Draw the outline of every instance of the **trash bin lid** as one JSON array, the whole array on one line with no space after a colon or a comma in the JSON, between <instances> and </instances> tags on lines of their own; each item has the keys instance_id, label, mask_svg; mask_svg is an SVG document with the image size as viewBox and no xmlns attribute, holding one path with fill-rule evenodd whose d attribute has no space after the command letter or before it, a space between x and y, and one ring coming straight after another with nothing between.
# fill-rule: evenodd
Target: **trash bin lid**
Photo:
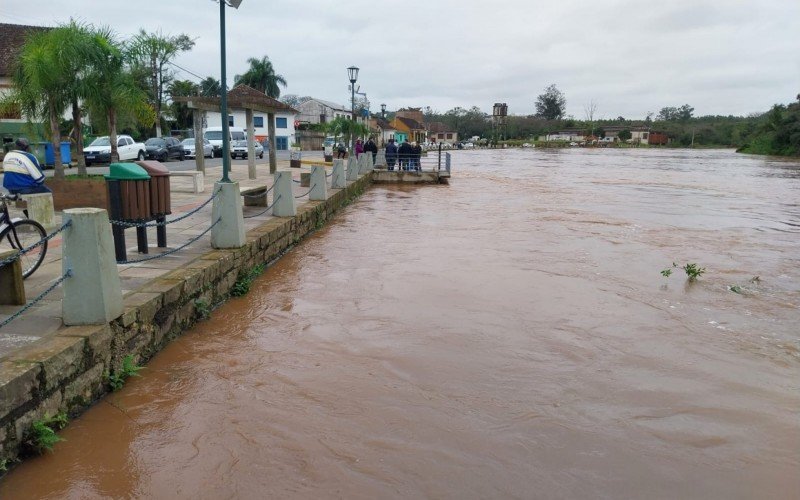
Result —
<instances>
[{"instance_id":1,"label":"trash bin lid","mask_svg":"<svg viewBox=\"0 0 800 500\"><path fill-rule=\"evenodd\" d=\"M148 180L151 178L146 171L141 167L133 163L112 163L110 166L110 173L104 177L108 180Z\"/></svg>"},{"instance_id":2,"label":"trash bin lid","mask_svg":"<svg viewBox=\"0 0 800 500\"><path fill-rule=\"evenodd\" d=\"M169 169L160 162L156 161L138 161L134 163L143 168L151 177L168 176L170 175Z\"/></svg>"}]
</instances>

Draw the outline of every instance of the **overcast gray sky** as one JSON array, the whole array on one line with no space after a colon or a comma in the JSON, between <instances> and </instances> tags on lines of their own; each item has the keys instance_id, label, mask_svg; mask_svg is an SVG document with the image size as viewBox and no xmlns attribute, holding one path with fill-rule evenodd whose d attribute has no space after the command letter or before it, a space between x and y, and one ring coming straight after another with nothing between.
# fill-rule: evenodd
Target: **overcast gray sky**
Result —
<instances>
[{"instance_id":1,"label":"overcast gray sky","mask_svg":"<svg viewBox=\"0 0 800 500\"><path fill-rule=\"evenodd\" d=\"M281 94L307 95L349 104L346 67L355 65L361 68L358 84L371 101L374 112L383 101L391 109L409 106L430 106L441 113L456 106L478 106L489 113L493 102L508 102L510 114L533 114L535 98L552 82L566 95L568 113L583 120L585 108L592 99L597 103L596 117L639 119L666 106L693 105L697 114L743 115L767 110L773 103L789 103L800 91L800 0L670 0L658 3L629 0L580 1L498 0L494 2L465 0L407 0L400 2L357 0L244 0L239 10L227 8L228 82L246 69L246 58L268 55L289 86ZM72 17L95 24L108 24L125 38L141 28L172 34L186 33L197 41L193 51L178 56L176 63L197 75L219 77L219 6L212 0L140 0L133 2L96 1L3 0L0 22L53 26ZM178 77L198 80L185 72ZM12 4L20 6L10 14Z\"/></svg>"}]
</instances>

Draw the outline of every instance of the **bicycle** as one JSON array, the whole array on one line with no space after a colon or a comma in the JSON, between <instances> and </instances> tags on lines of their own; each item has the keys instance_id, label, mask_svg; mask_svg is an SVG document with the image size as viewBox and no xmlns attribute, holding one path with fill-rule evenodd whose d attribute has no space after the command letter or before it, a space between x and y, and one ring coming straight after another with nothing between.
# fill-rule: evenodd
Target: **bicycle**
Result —
<instances>
[{"instance_id":1,"label":"bicycle","mask_svg":"<svg viewBox=\"0 0 800 500\"><path fill-rule=\"evenodd\" d=\"M20 251L19 258L21 265L23 278L27 278L36 271L44 259L47 249L46 232L43 226L34 220L27 218L27 211L24 218L11 218L7 205L7 201L16 201L20 199L20 195L8 195L0 193L0 251L5 247L5 241L10 245L12 249Z\"/></svg>"}]
</instances>

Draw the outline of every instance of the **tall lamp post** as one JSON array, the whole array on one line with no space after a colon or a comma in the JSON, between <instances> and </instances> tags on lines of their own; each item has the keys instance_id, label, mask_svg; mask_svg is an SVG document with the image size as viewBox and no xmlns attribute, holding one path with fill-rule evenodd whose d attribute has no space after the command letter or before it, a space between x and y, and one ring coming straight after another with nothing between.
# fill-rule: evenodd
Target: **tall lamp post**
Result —
<instances>
[{"instance_id":1,"label":"tall lamp post","mask_svg":"<svg viewBox=\"0 0 800 500\"><path fill-rule=\"evenodd\" d=\"M385 102L380 105L381 107L381 116L385 121L386 106Z\"/></svg>"},{"instance_id":2,"label":"tall lamp post","mask_svg":"<svg viewBox=\"0 0 800 500\"><path fill-rule=\"evenodd\" d=\"M355 84L358 78L359 68L354 66L352 66L347 68L349 80L351 84L351 120L354 122L351 124L355 125L356 116L355 115ZM354 134L351 133L351 151L354 147Z\"/></svg>"},{"instance_id":3,"label":"tall lamp post","mask_svg":"<svg viewBox=\"0 0 800 500\"><path fill-rule=\"evenodd\" d=\"M221 97L220 112L222 120L223 149L222 153L223 161L223 176L220 182L231 182L229 178L230 164L230 147L228 118L227 97L226 66L225 15L225 6L228 5L236 9L238 9L243 0L219 0L220 8L220 36L221 58L221 68L220 91Z\"/></svg>"}]
</instances>

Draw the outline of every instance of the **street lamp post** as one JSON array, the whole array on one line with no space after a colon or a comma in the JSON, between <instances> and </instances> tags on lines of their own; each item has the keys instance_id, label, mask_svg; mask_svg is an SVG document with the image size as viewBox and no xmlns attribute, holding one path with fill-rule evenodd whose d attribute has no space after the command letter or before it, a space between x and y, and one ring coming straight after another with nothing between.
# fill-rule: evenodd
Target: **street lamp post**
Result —
<instances>
[{"instance_id":1,"label":"street lamp post","mask_svg":"<svg viewBox=\"0 0 800 500\"><path fill-rule=\"evenodd\" d=\"M231 182L229 177L230 165L230 149L227 98L226 67L225 15L225 8L226 4L236 9L238 9L243 0L219 0L220 8L220 36L221 58L221 67L220 90L221 98L220 111L222 124L223 146L222 152L223 158L223 176L220 182Z\"/></svg>"},{"instance_id":2,"label":"street lamp post","mask_svg":"<svg viewBox=\"0 0 800 500\"><path fill-rule=\"evenodd\" d=\"M355 115L355 84L358 78L359 68L354 66L352 66L347 68L349 80L351 84L351 115L352 125L355 125L356 116ZM351 133L351 152L354 147L354 134Z\"/></svg>"},{"instance_id":3,"label":"street lamp post","mask_svg":"<svg viewBox=\"0 0 800 500\"><path fill-rule=\"evenodd\" d=\"M383 103L379 106L381 106L381 113L382 119L384 119L385 121L386 105L387 104Z\"/></svg>"}]
</instances>

